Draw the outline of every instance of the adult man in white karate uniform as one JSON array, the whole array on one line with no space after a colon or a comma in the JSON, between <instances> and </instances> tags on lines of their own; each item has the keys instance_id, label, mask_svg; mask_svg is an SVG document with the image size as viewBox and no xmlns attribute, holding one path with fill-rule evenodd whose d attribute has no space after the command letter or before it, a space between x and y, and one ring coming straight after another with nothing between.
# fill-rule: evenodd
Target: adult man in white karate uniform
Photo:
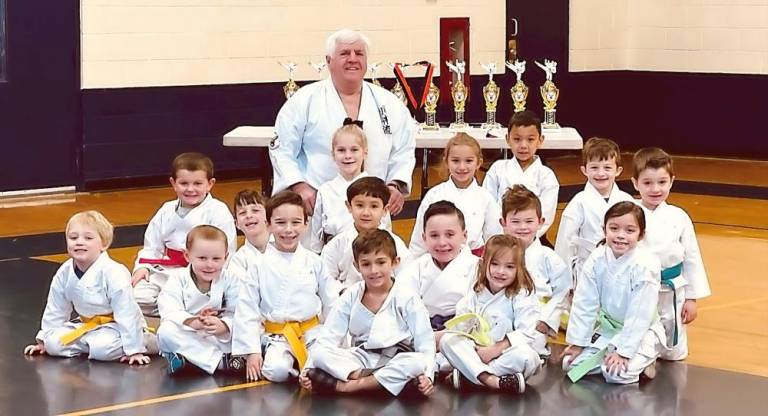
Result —
<instances>
[{"instance_id":1,"label":"adult man in white karate uniform","mask_svg":"<svg viewBox=\"0 0 768 416\"><path fill-rule=\"evenodd\" d=\"M415 165L415 125L408 110L397 97L387 90L363 81L367 70L368 40L362 33L343 28L329 37L326 44L326 57L330 78L304 86L285 103L278 114L275 124L277 138L270 147L270 156L273 167L273 193L289 188L301 195L310 213L313 211L317 189L321 184L334 178L338 172L331 154L332 134L346 122L361 122L368 141L368 156L365 167L369 174L385 180L390 187L389 210L393 216L400 212L404 203L404 195L410 191L412 173Z\"/></svg>"}]
</instances>

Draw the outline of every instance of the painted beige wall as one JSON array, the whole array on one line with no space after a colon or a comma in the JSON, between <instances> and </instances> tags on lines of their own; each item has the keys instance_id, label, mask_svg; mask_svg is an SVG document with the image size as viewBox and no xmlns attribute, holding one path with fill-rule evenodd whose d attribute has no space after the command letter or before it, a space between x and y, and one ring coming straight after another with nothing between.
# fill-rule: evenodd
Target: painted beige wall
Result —
<instances>
[{"instance_id":1,"label":"painted beige wall","mask_svg":"<svg viewBox=\"0 0 768 416\"><path fill-rule=\"evenodd\" d=\"M619 70L634 70L768 74L768 0L570 0L570 71Z\"/></svg>"},{"instance_id":2,"label":"painted beige wall","mask_svg":"<svg viewBox=\"0 0 768 416\"><path fill-rule=\"evenodd\" d=\"M498 61L499 72L503 72L506 4L505 0L81 0L82 83L83 89L122 87L219 84L284 81L288 74L276 61L293 61L300 64L295 76L299 80L318 79L318 74L307 64L324 60L324 41L330 33L345 26L364 31L372 40L372 52L368 62L413 61L427 59L436 64L439 58L439 17L470 17L471 74L484 73L479 62ZM382 65L381 76L391 72Z\"/></svg>"}]
</instances>

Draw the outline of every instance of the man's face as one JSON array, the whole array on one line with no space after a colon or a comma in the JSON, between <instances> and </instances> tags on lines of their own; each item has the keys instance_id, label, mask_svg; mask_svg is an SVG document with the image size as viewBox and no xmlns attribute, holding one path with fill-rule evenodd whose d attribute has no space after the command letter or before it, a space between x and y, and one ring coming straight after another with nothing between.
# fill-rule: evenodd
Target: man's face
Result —
<instances>
[{"instance_id":1,"label":"man's face","mask_svg":"<svg viewBox=\"0 0 768 416\"><path fill-rule=\"evenodd\" d=\"M364 78L367 70L367 57L365 44L361 41L350 43L337 43L336 50L333 55L326 57L328 65L328 70L334 80L361 82Z\"/></svg>"}]
</instances>

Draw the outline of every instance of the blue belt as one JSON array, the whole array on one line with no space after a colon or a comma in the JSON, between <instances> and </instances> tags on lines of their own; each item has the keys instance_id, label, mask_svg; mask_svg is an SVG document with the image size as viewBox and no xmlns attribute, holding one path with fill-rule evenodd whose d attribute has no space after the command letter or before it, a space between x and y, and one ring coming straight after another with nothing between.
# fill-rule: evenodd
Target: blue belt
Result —
<instances>
[{"instance_id":1,"label":"blue belt","mask_svg":"<svg viewBox=\"0 0 768 416\"><path fill-rule=\"evenodd\" d=\"M661 284L670 287L672 291L673 297L674 323L674 333L672 347L678 344L678 315L676 295L676 289L672 280L682 274L683 263L681 262L673 266L666 268L661 271Z\"/></svg>"}]
</instances>

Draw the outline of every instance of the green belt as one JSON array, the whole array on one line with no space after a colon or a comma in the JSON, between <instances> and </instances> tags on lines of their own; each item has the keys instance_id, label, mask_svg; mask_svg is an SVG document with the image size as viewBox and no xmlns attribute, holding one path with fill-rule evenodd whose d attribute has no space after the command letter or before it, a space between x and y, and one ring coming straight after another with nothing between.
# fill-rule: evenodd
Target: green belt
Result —
<instances>
[{"instance_id":1,"label":"green belt","mask_svg":"<svg viewBox=\"0 0 768 416\"><path fill-rule=\"evenodd\" d=\"M673 266L666 268L661 271L661 284L671 288L673 296L674 324L674 333L672 346L678 345L678 315L676 295L676 289L672 281L675 278L682 274L683 263L681 262Z\"/></svg>"},{"instance_id":2,"label":"green belt","mask_svg":"<svg viewBox=\"0 0 768 416\"><path fill-rule=\"evenodd\" d=\"M567 375L570 380L575 383L597 366L603 361L607 351L607 346L591 357L583 361L579 364L568 371ZM614 337L623 327L623 322L616 319L608 315L601 309L598 316L598 326L603 333L601 336Z\"/></svg>"}]
</instances>

